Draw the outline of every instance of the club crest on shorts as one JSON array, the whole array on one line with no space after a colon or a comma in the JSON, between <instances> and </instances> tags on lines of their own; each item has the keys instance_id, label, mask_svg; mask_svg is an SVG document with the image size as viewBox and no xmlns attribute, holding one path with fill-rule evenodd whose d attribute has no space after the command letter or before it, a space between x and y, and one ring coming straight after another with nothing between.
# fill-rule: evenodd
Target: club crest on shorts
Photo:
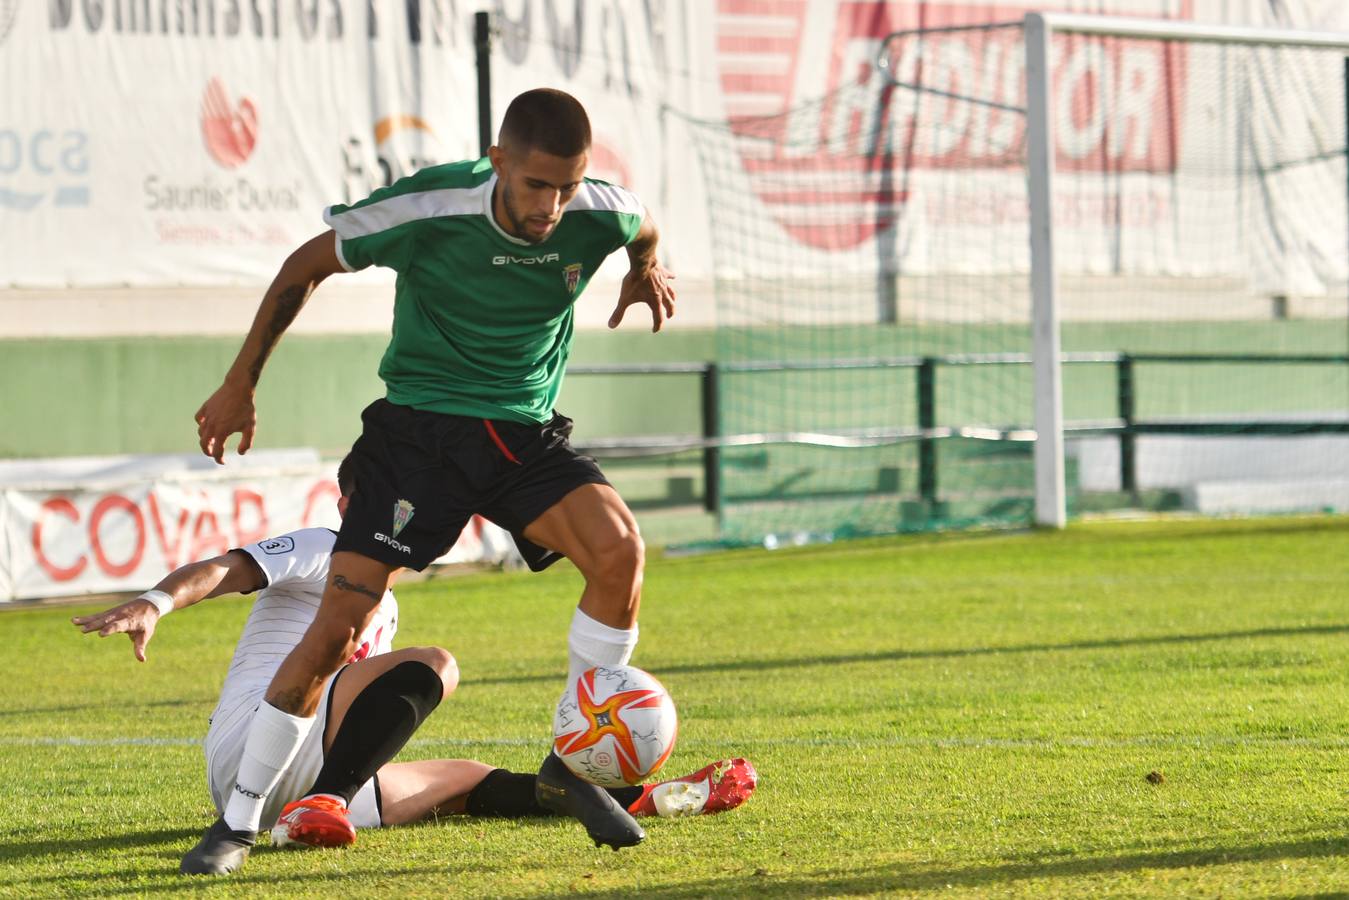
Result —
<instances>
[{"instance_id":1,"label":"club crest on shorts","mask_svg":"<svg viewBox=\"0 0 1349 900\"><path fill-rule=\"evenodd\" d=\"M581 274L582 267L582 263L573 263L565 266L562 271L562 276L568 292L574 294L577 288Z\"/></svg>"},{"instance_id":2,"label":"club crest on shorts","mask_svg":"<svg viewBox=\"0 0 1349 900\"><path fill-rule=\"evenodd\" d=\"M396 502L394 511L393 522L392 537L396 537L410 521L413 517L415 508L409 501L401 499Z\"/></svg>"}]
</instances>

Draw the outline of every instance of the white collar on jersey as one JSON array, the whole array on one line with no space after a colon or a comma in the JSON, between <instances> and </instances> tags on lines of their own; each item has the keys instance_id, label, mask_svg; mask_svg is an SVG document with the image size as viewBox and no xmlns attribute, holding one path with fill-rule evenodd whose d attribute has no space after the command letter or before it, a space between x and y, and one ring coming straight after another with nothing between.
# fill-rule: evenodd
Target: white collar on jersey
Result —
<instances>
[{"instance_id":1,"label":"white collar on jersey","mask_svg":"<svg viewBox=\"0 0 1349 900\"><path fill-rule=\"evenodd\" d=\"M505 231L496 220L493 207L493 200L499 177L494 172L485 186L484 199L484 214L491 225L497 233L507 240L515 244L525 246L537 246L525 240L512 235Z\"/></svg>"}]
</instances>

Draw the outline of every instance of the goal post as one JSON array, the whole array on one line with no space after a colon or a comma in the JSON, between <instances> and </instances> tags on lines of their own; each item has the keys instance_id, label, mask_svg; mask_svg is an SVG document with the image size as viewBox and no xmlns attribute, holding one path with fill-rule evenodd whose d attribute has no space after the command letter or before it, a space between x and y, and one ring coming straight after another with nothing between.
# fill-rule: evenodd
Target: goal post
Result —
<instances>
[{"instance_id":1,"label":"goal post","mask_svg":"<svg viewBox=\"0 0 1349 900\"><path fill-rule=\"evenodd\" d=\"M1056 293L1057 272L1054 265L1053 202L1054 141L1050 93L1052 70L1050 55L1051 28L1042 13L1027 14L1024 29L1027 87L1027 182L1030 232L1032 314L1033 419L1037 437L1034 446L1035 518L1038 525L1063 528L1067 521L1063 428L1061 346Z\"/></svg>"},{"instance_id":2,"label":"goal post","mask_svg":"<svg viewBox=\"0 0 1349 900\"><path fill-rule=\"evenodd\" d=\"M1058 145L1054 135L1056 90L1053 41L1056 35L1080 35L1108 39L1157 41L1188 45L1213 44L1231 47L1321 50L1349 59L1349 34L1203 24L1066 13L1031 12L1024 19L1026 90L1026 152L1031 272L1035 448L1035 521L1044 527L1063 527L1067 519L1063 399L1063 383L1058 262L1055 251L1055 159ZM1342 62L1339 103L1346 103L1345 90L1349 88L1349 62ZM1345 141L1342 133L1326 155L1344 160ZM1342 182L1339 197L1326 199L1342 209L1345 189ZM1342 255L1349 245L1343 241L1338 248ZM1114 86L1105 84L1098 93L1108 92ZM1335 432L1334 422L1322 429Z\"/></svg>"}]
</instances>

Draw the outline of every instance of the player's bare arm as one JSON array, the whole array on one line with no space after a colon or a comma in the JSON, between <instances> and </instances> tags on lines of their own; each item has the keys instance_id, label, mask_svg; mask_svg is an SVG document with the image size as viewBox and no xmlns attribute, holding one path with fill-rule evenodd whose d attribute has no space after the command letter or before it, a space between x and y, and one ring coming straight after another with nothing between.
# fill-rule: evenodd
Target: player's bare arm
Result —
<instances>
[{"instance_id":1,"label":"player's bare arm","mask_svg":"<svg viewBox=\"0 0 1349 900\"><path fill-rule=\"evenodd\" d=\"M226 439L237 432L241 435L237 452L242 455L251 447L256 429L255 391L264 366L275 346L314 290L328 276L344 270L337 256L335 234L330 230L306 242L287 258L265 294L248 334L223 383L195 414L202 452L222 465Z\"/></svg>"},{"instance_id":2,"label":"player's bare arm","mask_svg":"<svg viewBox=\"0 0 1349 900\"><path fill-rule=\"evenodd\" d=\"M333 554L327 585L321 599L321 612L274 674L266 695L267 702L285 713L306 718L315 715L325 681L344 664L357 648L360 635L364 633L386 592L401 569L352 552L337 551Z\"/></svg>"},{"instance_id":3,"label":"player's bare arm","mask_svg":"<svg viewBox=\"0 0 1349 900\"><path fill-rule=\"evenodd\" d=\"M335 589L363 595L378 603L383 593L371 587L351 582L344 576L339 574L333 577L333 585Z\"/></svg>"},{"instance_id":4,"label":"player's bare arm","mask_svg":"<svg viewBox=\"0 0 1349 900\"><path fill-rule=\"evenodd\" d=\"M158 583L153 590L172 599L172 610L182 609L208 598L234 593L249 593L265 586L265 579L256 562L244 552L235 550L214 558L186 565L172 572ZM153 601L142 596L96 614L72 617L72 623L84 633L97 632L101 638L120 633L128 633L136 659L144 663L146 657L145 650L163 613Z\"/></svg>"},{"instance_id":5,"label":"player's bare arm","mask_svg":"<svg viewBox=\"0 0 1349 900\"><path fill-rule=\"evenodd\" d=\"M621 322L628 307L638 303L650 306L652 313L652 332L659 332L666 320L675 314L675 293L671 283L676 275L659 263L657 256L659 233L651 217L647 214L638 233L627 246L631 268L623 280L618 303L608 322L608 328L616 328Z\"/></svg>"}]
</instances>

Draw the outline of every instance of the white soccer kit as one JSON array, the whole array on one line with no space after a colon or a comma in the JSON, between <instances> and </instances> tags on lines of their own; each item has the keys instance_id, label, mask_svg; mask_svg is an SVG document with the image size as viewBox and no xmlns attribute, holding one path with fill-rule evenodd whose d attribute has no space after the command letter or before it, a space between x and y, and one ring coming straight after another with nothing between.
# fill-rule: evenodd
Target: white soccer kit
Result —
<instances>
[{"instance_id":1,"label":"white soccer kit","mask_svg":"<svg viewBox=\"0 0 1349 900\"><path fill-rule=\"evenodd\" d=\"M326 528L307 528L239 548L255 560L268 582L259 592L243 630L211 720L205 744L209 788L217 810L223 811L235 784L238 768L253 716L264 698L273 676L315 618L328 575L336 533ZM328 679L317 713L317 718L295 758L264 805L261 821L266 830L276 821L285 804L303 795L311 786L323 763L323 744L333 679ZM392 592L386 592L349 663L390 651L397 624L397 604ZM378 827L380 823L374 779L363 785L349 807L352 824L357 827Z\"/></svg>"}]
</instances>

